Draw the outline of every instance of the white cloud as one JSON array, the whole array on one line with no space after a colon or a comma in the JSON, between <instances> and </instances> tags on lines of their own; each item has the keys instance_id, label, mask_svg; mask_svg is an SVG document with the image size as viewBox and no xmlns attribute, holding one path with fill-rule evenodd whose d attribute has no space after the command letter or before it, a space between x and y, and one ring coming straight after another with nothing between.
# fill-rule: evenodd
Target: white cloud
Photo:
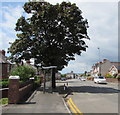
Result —
<instances>
[{"instance_id":1,"label":"white cloud","mask_svg":"<svg viewBox=\"0 0 120 115\"><path fill-rule=\"evenodd\" d=\"M9 42L12 42L16 39L14 38L9 36L5 33L4 32L0 32L0 49L6 49L10 46Z\"/></svg>"},{"instance_id":2,"label":"white cloud","mask_svg":"<svg viewBox=\"0 0 120 115\"><path fill-rule=\"evenodd\" d=\"M14 29L15 27L15 23L16 23L18 18L22 15L23 10L22 10L21 6L11 7L13 6L3 6L1 7L2 17L2 21L0 23L1 27L0 36L0 49L6 49L10 47L10 46L9 42L13 42L17 37L16 38L16 33Z\"/></svg>"},{"instance_id":3,"label":"white cloud","mask_svg":"<svg viewBox=\"0 0 120 115\"><path fill-rule=\"evenodd\" d=\"M7 7L2 7L2 15L3 21L2 19L1 28L4 30L2 31L7 31L9 33L15 34L14 27L15 29L15 23L16 23L18 18L21 16L23 11L21 7L19 6L15 7L9 6L5 6Z\"/></svg>"}]
</instances>

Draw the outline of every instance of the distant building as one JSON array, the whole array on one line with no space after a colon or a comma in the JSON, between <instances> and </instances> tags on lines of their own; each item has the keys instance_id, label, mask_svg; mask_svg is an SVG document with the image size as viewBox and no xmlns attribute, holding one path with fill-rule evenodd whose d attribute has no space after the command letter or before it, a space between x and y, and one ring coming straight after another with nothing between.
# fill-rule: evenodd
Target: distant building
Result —
<instances>
[{"instance_id":1,"label":"distant building","mask_svg":"<svg viewBox=\"0 0 120 115\"><path fill-rule=\"evenodd\" d=\"M7 79L9 76L9 74L12 68L13 68L13 64L8 60L7 61L7 57L5 55L5 51L4 50L0 50L0 79Z\"/></svg>"},{"instance_id":2,"label":"distant building","mask_svg":"<svg viewBox=\"0 0 120 115\"><path fill-rule=\"evenodd\" d=\"M58 72L55 74L55 78L58 80L62 79L61 78L61 74L62 73Z\"/></svg>"},{"instance_id":3,"label":"distant building","mask_svg":"<svg viewBox=\"0 0 120 115\"><path fill-rule=\"evenodd\" d=\"M74 74L72 70L71 72L66 74L66 78L69 78L67 79L71 78L73 78L71 79L75 78L75 72Z\"/></svg>"},{"instance_id":4,"label":"distant building","mask_svg":"<svg viewBox=\"0 0 120 115\"><path fill-rule=\"evenodd\" d=\"M113 67L117 69L116 73L119 73L120 67L119 68L120 62L112 62L106 59L105 59L101 62L99 62L93 65L92 68L91 75L94 77L99 75L97 74L101 73L102 76L104 76L112 70L111 66L112 67ZM111 69L110 70L110 68L111 68ZM112 73L111 72L111 74L112 74Z\"/></svg>"}]
</instances>

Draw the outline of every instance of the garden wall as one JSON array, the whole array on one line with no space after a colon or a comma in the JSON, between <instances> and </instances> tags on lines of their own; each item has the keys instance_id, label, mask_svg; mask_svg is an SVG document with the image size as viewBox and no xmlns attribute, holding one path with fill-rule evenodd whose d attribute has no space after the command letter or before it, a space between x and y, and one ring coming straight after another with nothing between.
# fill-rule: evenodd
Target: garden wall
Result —
<instances>
[{"instance_id":1,"label":"garden wall","mask_svg":"<svg viewBox=\"0 0 120 115\"><path fill-rule=\"evenodd\" d=\"M19 89L19 102L27 97L25 96L31 92L32 89L33 91L33 84L34 83L30 84Z\"/></svg>"},{"instance_id":2,"label":"garden wall","mask_svg":"<svg viewBox=\"0 0 120 115\"><path fill-rule=\"evenodd\" d=\"M8 98L8 88L4 88L0 89L0 99L3 98Z\"/></svg>"},{"instance_id":3,"label":"garden wall","mask_svg":"<svg viewBox=\"0 0 120 115\"><path fill-rule=\"evenodd\" d=\"M107 82L120 82L120 79L114 78L106 78Z\"/></svg>"},{"instance_id":4,"label":"garden wall","mask_svg":"<svg viewBox=\"0 0 120 115\"><path fill-rule=\"evenodd\" d=\"M19 79L10 79L9 82L8 98L8 103L11 104L15 104L20 103L26 99L27 99L28 95L31 93L31 89L32 91L34 87L32 86L34 86L34 82L32 81L31 80L23 84L22 83L22 88L21 85L19 82Z\"/></svg>"}]
</instances>

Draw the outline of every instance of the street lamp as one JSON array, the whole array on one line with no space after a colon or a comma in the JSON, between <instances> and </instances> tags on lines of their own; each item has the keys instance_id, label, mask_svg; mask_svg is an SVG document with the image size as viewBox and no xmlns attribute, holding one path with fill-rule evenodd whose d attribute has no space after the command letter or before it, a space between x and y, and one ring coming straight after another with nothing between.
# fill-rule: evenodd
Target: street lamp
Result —
<instances>
[{"instance_id":1,"label":"street lamp","mask_svg":"<svg viewBox=\"0 0 120 115\"><path fill-rule=\"evenodd\" d=\"M101 68L100 57L100 48L98 47L99 59L99 74L101 77Z\"/></svg>"}]
</instances>

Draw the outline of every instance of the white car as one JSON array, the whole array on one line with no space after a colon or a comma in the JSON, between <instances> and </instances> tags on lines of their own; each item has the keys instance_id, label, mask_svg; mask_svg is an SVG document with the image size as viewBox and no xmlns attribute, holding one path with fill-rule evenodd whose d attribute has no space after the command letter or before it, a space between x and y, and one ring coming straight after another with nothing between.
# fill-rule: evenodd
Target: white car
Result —
<instances>
[{"instance_id":1,"label":"white car","mask_svg":"<svg viewBox=\"0 0 120 115\"><path fill-rule=\"evenodd\" d=\"M94 83L105 83L106 84L107 83L105 77L101 76L96 77L94 79Z\"/></svg>"},{"instance_id":2,"label":"white car","mask_svg":"<svg viewBox=\"0 0 120 115\"><path fill-rule=\"evenodd\" d=\"M81 78L82 81L86 81L86 78L84 77Z\"/></svg>"}]
</instances>

